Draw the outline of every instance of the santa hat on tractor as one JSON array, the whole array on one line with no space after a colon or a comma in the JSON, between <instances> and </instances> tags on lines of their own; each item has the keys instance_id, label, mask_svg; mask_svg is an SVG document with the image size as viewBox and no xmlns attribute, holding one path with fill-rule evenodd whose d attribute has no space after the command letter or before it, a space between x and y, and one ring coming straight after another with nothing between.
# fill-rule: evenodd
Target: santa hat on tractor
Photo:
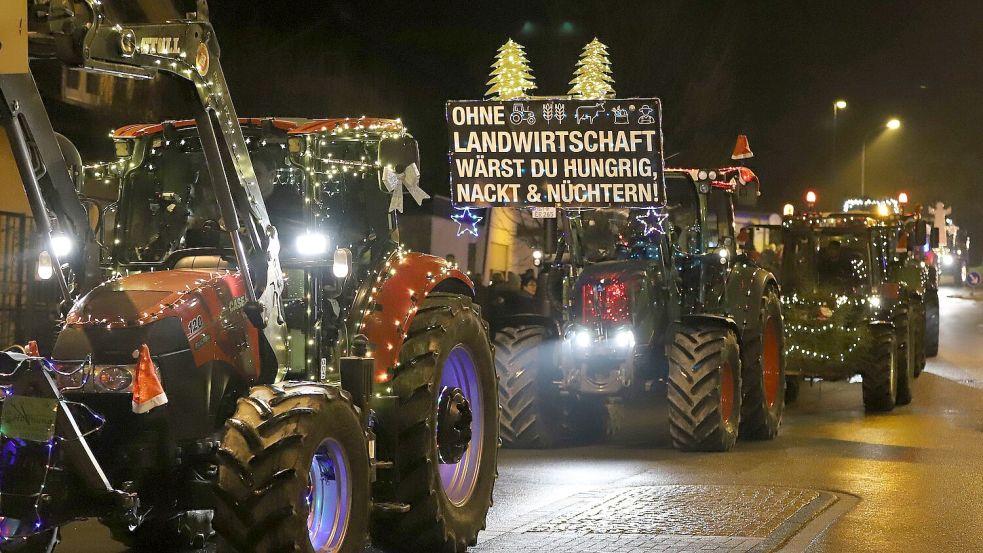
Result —
<instances>
[{"instance_id":1,"label":"santa hat on tractor","mask_svg":"<svg viewBox=\"0 0 983 553\"><path fill-rule=\"evenodd\" d=\"M750 159L754 155L749 146L747 136L739 133L731 158L736 161Z\"/></svg>"},{"instance_id":2,"label":"santa hat on tractor","mask_svg":"<svg viewBox=\"0 0 983 553\"><path fill-rule=\"evenodd\" d=\"M133 387L132 400L132 411L137 414L144 414L159 406L166 404L168 400L156 368L153 363L148 346L145 344L140 347Z\"/></svg>"}]
</instances>

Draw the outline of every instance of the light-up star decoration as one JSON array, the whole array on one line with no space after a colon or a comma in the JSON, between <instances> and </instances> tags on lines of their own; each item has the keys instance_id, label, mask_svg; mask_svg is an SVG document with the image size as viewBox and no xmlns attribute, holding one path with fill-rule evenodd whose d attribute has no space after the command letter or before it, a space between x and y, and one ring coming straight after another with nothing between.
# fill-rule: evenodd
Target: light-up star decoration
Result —
<instances>
[{"instance_id":1,"label":"light-up star decoration","mask_svg":"<svg viewBox=\"0 0 983 553\"><path fill-rule=\"evenodd\" d=\"M459 212L451 216L451 218L460 225L457 231L457 237L467 233L471 234L476 237L478 236L478 231L477 227L478 223L482 221L483 217L479 216L472 212L470 207L463 208L456 208Z\"/></svg>"},{"instance_id":2,"label":"light-up star decoration","mask_svg":"<svg viewBox=\"0 0 983 553\"><path fill-rule=\"evenodd\" d=\"M657 232L664 235L665 231L663 224L669 215L660 209L650 207L646 209L645 213L636 217L637 221L641 222L644 226L643 235L648 236L653 232Z\"/></svg>"}]
</instances>

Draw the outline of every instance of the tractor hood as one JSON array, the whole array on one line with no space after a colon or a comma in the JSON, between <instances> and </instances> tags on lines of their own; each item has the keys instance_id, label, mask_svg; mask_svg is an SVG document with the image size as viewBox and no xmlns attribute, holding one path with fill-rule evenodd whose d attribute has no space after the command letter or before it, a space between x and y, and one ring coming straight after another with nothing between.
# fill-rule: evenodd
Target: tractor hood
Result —
<instances>
[{"instance_id":1,"label":"tractor hood","mask_svg":"<svg viewBox=\"0 0 983 553\"><path fill-rule=\"evenodd\" d=\"M66 321L68 325L84 324L145 324L156 315L160 317L169 306L174 306L190 292L201 289L206 283L228 273L223 271L211 273L195 270L172 270L136 274L108 281L97 287L79 301L70 312Z\"/></svg>"},{"instance_id":2,"label":"tractor hood","mask_svg":"<svg viewBox=\"0 0 983 553\"><path fill-rule=\"evenodd\" d=\"M103 283L77 302L68 315L64 329L59 335L53 352L56 359L82 359L91 354L96 363L132 363L132 354L146 343L154 357L184 351L193 353L195 365L200 366L212 361L220 361L239 369L248 376L254 376L258 368L258 334L241 309L245 304L244 286L240 274L227 271L171 270L136 274Z\"/></svg>"}]
</instances>

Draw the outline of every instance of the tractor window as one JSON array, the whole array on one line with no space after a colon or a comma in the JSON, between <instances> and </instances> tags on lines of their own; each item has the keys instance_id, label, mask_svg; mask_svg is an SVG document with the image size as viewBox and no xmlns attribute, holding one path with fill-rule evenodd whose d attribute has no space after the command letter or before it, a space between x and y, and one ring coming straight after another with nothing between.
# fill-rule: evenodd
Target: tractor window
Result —
<instances>
[{"instance_id":1,"label":"tractor window","mask_svg":"<svg viewBox=\"0 0 983 553\"><path fill-rule=\"evenodd\" d=\"M579 215L572 217L571 224L578 237L579 246L585 261L596 262L620 259L655 259L661 256L660 240L664 227L659 228L657 215L648 213L648 209L602 208L582 211Z\"/></svg>"},{"instance_id":2,"label":"tractor window","mask_svg":"<svg viewBox=\"0 0 983 553\"><path fill-rule=\"evenodd\" d=\"M866 232L845 232L841 229L829 229L816 235L810 240L809 235L797 236L786 245L786 276L793 275L785 280L790 292L824 292L850 295L861 292L869 285L871 272L869 243L870 235Z\"/></svg>"},{"instance_id":3,"label":"tractor window","mask_svg":"<svg viewBox=\"0 0 983 553\"><path fill-rule=\"evenodd\" d=\"M726 238L734 236L734 228L732 204L728 192L714 188L706 196L706 221L704 231L704 244L707 249L716 248L720 246Z\"/></svg>"},{"instance_id":4,"label":"tractor window","mask_svg":"<svg viewBox=\"0 0 983 553\"><path fill-rule=\"evenodd\" d=\"M666 209L669 215L668 220L671 225L671 239L678 249L684 252L689 252L690 232L697 232L697 227L699 215L699 199L694 184L687 176L666 175Z\"/></svg>"},{"instance_id":5,"label":"tractor window","mask_svg":"<svg viewBox=\"0 0 983 553\"><path fill-rule=\"evenodd\" d=\"M120 263L159 263L177 250L192 248L231 248L227 233L219 228L220 213L200 141L194 133L186 131L175 137L152 136L142 139L147 141L145 154L138 147L131 161L141 163L122 178L114 256ZM280 205L293 201L294 206L301 206L300 200L286 191L280 169L286 165L285 151L280 144L253 139L247 141L261 189L273 212L283 211Z\"/></svg>"}]
</instances>

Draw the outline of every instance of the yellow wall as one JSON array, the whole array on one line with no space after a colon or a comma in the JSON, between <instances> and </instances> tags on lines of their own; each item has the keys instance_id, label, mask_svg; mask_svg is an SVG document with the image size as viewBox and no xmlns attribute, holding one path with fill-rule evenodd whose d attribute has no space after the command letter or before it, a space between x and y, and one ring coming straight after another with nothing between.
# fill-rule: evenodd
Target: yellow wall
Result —
<instances>
[{"instance_id":1,"label":"yellow wall","mask_svg":"<svg viewBox=\"0 0 983 553\"><path fill-rule=\"evenodd\" d=\"M24 213L30 214L29 205L23 187L21 178L16 166L5 131L0 128L0 211Z\"/></svg>"}]
</instances>

